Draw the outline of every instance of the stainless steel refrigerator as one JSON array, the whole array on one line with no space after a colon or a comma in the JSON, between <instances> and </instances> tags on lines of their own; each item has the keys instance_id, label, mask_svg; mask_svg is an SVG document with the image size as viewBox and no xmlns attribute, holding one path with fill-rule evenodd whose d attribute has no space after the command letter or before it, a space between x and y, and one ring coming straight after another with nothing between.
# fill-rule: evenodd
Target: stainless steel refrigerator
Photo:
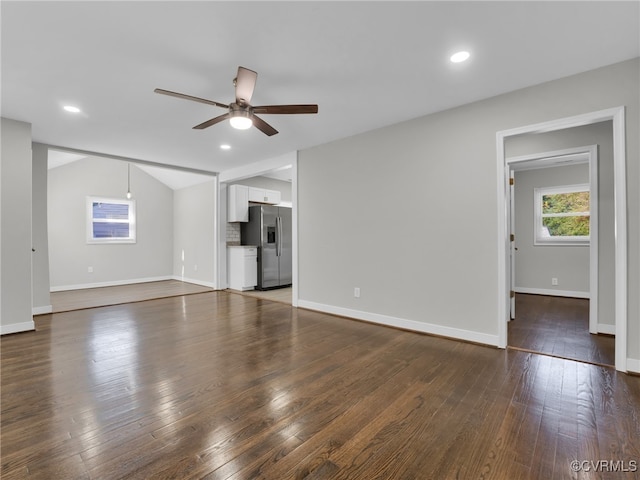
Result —
<instances>
[{"instance_id":1,"label":"stainless steel refrigerator","mask_svg":"<svg viewBox=\"0 0 640 480\"><path fill-rule=\"evenodd\" d=\"M292 282L292 215L291 208L267 205L262 206L249 206L249 221L241 224L241 244L246 245L254 245L258 247L258 277L256 289L263 290L290 286Z\"/></svg>"}]
</instances>

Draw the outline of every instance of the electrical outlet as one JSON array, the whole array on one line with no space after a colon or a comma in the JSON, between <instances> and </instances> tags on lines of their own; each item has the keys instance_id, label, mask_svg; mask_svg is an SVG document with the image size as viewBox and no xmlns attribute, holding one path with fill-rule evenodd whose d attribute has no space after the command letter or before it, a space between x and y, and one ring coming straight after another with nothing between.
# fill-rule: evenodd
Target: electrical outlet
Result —
<instances>
[{"instance_id":1,"label":"electrical outlet","mask_svg":"<svg viewBox=\"0 0 640 480\"><path fill-rule=\"evenodd\" d=\"M194 271L197 271L198 270L198 266L196 265L194 265Z\"/></svg>"},{"instance_id":2,"label":"electrical outlet","mask_svg":"<svg viewBox=\"0 0 640 480\"><path fill-rule=\"evenodd\" d=\"M360 296L360 289L359 287L355 287L354 290L354 296L355 298L359 298Z\"/></svg>"},{"instance_id":3,"label":"electrical outlet","mask_svg":"<svg viewBox=\"0 0 640 480\"><path fill-rule=\"evenodd\" d=\"M90 266L88 268L88 273L93 273L93 268L94 267Z\"/></svg>"},{"instance_id":4,"label":"electrical outlet","mask_svg":"<svg viewBox=\"0 0 640 480\"><path fill-rule=\"evenodd\" d=\"M556 277L552 278L552 286L557 286L558 284L558 278L554 278Z\"/></svg>"}]
</instances>

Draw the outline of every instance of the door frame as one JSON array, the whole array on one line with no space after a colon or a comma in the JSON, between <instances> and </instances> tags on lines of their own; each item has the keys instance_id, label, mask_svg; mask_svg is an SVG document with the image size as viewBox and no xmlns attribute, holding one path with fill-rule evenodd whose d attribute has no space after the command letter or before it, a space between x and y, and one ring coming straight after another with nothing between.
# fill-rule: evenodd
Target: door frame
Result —
<instances>
[{"instance_id":1,"label":"door frame","mask_svg":"<svg viewBox=\"0 0 640 480\"><path fill-rule=\"evenodd\" d=\"M218 269L217 273L218 289L224 289L228 287L227 276L226 234L227 214L227 187L229 183L256 176L272 171L290 167L292 171L292 258L292 306L298 307L298 177L297 173L298 163L298 152L294 151L282 155L224 171L217 176L218 186L217 190L216 227Z\"/></svg>"},{"instance_id":2,"label":"door frame","mask_svg":"<svg viewBox=\"0 0 640 480\"><path fill-rule=\"evenodd\" d=\"M597 145L586 146L506 158L506 163L509 169L510 178L515 171L522 171L546 168L551 168L588 163L589 169L590 209L589 273L589 333L598 334L598 297L599 233L599 158ZM514 187L516 187L515 182L509 190L510 201L508 203L511 233L514 233L513 222L515 214L513 206ZM511 289L515 291L515 258L511 255L510 278ZM514 310L512 297L511 302L511 309Z\"/></svg>"},{"instance_id":3,"label":"door frame","mask_svg":"<svg viewBox=\"0 0 640 480\"><path fill-rule=\"evenodd\" d=\"M509 318L510 287L509 274L510 264L509 251L508 214L509 167L506 161L504 145L506 138L517 135L557 131L612 120L613 128L614 195L615 277L615 369L623 372L627 372L627 295L627 232L626 173L625 112L625 107L621 106L598 111L500 131L496 132L497 168L498 287L497 291L498 297L498 346L505 349L507 345L507 325Z\"/></svg>"}]
</instances>

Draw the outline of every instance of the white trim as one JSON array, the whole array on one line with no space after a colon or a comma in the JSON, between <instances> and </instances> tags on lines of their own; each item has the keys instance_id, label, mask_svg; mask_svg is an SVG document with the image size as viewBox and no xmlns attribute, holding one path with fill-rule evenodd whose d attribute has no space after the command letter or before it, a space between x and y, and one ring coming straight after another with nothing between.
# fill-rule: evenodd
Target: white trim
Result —
<instances>
[{"instance_id":1,"label":"white trim","mask_svg":"<svg viewBox=\"0 0 640 480\"><path fill-rule=\"evenodd\" d=\"M547 152L531 154L521 156L509 157L508 162L514 171L521 171L580 164L590 162L587 153L593 148L597 148L597 144L584 147L575 147Z\"/></svg>"},{"instance_id":2,"label":"white trim","mask_svg":"<svg viewBox=\"0 0 640 480\"><path fill-rule=\"evenodd\" d=\"M502 348L507 348L507 325L510 320L511 302L510 290L511 286L510 275L511 268L510 255L510 233L508 228L510 219L509 205L510 185L510 170L506 162L504 147L505 134L498 131L496 135L497 167L497 228L498 250L497 266L498 270L497 281L498 303L497 307L498 321L498 338L497 347Z\"/></svg>"},{"instance_id":3,"label":"white trim","mask_svg":"<svg viewBox=\"0 0 640 480\"><path fill-rule=\"evenodd\" d=\"M612 325L599 323L597 326L597 333L601 333L611 335L615 335L615 331L616 329L615 325Z\"/></svg>"},{"instance_id":4,"label":"white trim","mask_svg":"<svg viewBox=\"0 0 640 480\"><path fill-rule=\"evenodd\" d=\"M210 282L183 277L175 275L171 277L174 280L180 281L182 282L194 284L211 288L215 290L216 290L216 287L214 282Z\"/></svg>"},{"instance_id":5,"label":"white trim","mask_svg":"<svg viewBox=\"0 0 640 480\"><path fill-rule=\"evenodd\" d=\"M299 293L298 286L299 279L298 272L298 233L298 192L297 188L298 184L298 152L296 152L296 157L292 164L292 186L291 190L292 206L292 306L296 308L299 304L298 291Z\"/></svg>"},{"instance_id":6,"label":"white trim","mask_svg":"<svg viewBox=\"0 0 640 480\"><path fill-rule=\"evenodd\" d=\"M216 175L214 183L214 196L215 202L213 214L213 235L214 239L213 246L213 282L210 283L211 287L216 291L219 287L219 276L217 273L219 270L220 253L221 246L218 241L220 234L221 226L224 225L225 235L226 237L226 216L225 219L225 223L221 224L219 214L220 204L219 200L220 196L219 192L220 188L219 178ZM226 256L226 247L225 250L225 258Z\"/></svg>"},{"instance_id":7,"label":"white trim","mask_svg":"<svg viewBox=\"0 0 640 480\"><path fill-rule=\"evenodd\" d=\"M298 307L370 322L387 326L409 330L429 334L488 345L497 346L498 340L497 336L483 333L412 320L356 310L313 302L304 300L298 300Z\"/></svg>"},{"instance_id":8,"label":"white trim","mask_svg":"<svg viewBox=\"0 0 640 480\"><path fill-rule=\"evenodd\" d=\"M616 327L615 364L617 370L626 371L627 349L628 308L627 301L628 290L627 279L627 218L626 187L626 175L625 112L624 107L619 107L613 118L613 144L614 166L614 210L615 260L615 323Z\"/></svg>"},{"instance_id":9,"label":"white trim","mask_svg":"<svg viewBox=\"0 0 640 480\"><path fill-rule=\"evenodd\" d=\"M627 358L627 368L629 372L638 373L640 374L640 359L637 359Z\"/></svg>"},{"instance_id":10,"label":"white trim","mask_svg":"<svg viewBox=\"0 0 640 480\"><path fill-rule=\"evenodd\" d=\"M47 314L52 313L53 310L52 305L46 305L48 306L44 306L34 307L32 309L32 315L36 316L39 315Z\"/></svg>"},{"instance_id":11,"label":"white trim","mask_svg":"<svg viewBox=\"0 0 640 480\"><path fill-rule=\"evenodd\" d=\"M224 290L228 287L227 262L227 231L228 184L220 182L219 175L216 179L216 186L217 184L216 194L215 217L214 222L218 227L215 232L217 249L216 250L216 268L215 272L217 287Z\"/></svg>"},{"instance_id":12,"label":"white trim","mask_svg":"<svg viewBox=\"0 0 640 480\"><path fill-rule=\"evenodd\" d=\"M83 284L67 285L52 287L50 288L50 292L54 292L84 289L117 286L142 283L170 280L175 278L171 275L167 276L163 276L143 278L122 280L111 281L91 283ZM178 277L174 279L180 280Z\"/></svg>"},{"instance_id":13,"label":"white trim","mask_svg":"<svg viewBox=\"0 0 640 480\"><path fill-rule=\"evenodd\" d=\"M590 299L590 292L578 291L555 290L551 289L532 288L526 287L517 287L513 290L517 293L543 295L564 297Z\"/></svg>"},{"instance_id":14,"label":"white trim","mask_svg":"<svg viewBox=\"0 0 640 480\"><path fill-rule=\"evenodd\" d=\"M613 121L614 188L615 246L615 322L616 326L615 363L616 370L627 372L627 281L626 166L625 135L625 107L621 106L599 111L496 132L497 170L498 260L498 346L506 349L507 339L507 323L509 319L509 289L507 269L509 261L507 222L508 204L508 177L509 171L504 152L504 142L507 137L524 134L549 132L607 121Z\"/></svg>"},{"instance_id":15,"label":"white trim","mask_svg":"<svg viewBox=\"0 0 640 480\"><path fill-rule=\"evenodd\" d=\"M520 171L588 163L589 169L590 209L590 219L589 292L590 303L589 308L589 333L597 334L599 287L598 283L599 267L598 232L599 220L599 156L598 145L584 146L507 158L506 162L508 165L510 174L514 171Z\"/></svg>"},{"instance_id":16,"label":"white trim","mask_svg":"<svg viewBox=\"0 0 640 480\"><path fill-rule=\"evenodd\" d=\"M0 325L0 335L1 335L31 331L35 330L35 324L33 320L32 321L17 323L6 325Z\"/></svg>"}]
</instances>

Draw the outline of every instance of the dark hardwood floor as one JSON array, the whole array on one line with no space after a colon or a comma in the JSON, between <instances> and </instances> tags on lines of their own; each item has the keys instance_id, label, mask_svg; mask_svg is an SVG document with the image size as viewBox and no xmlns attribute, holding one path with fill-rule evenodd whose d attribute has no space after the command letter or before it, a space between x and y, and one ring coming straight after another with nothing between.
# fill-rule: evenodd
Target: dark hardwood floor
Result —
<instances>
[{"instance_id":1,"label":"dark hardwood floor","mask_svg":"<svg viewBox=\"0 0 640 480\"><path fill-rule=\"evenodd\" d=\"M53 313L57 313L88 308L101 307L148 300L213 291L212 288L175 280L164 280L151 282L85 289L51 292L50 297Z\"/></svg>"},{"instance_id":2,"label":"dark hardwood floor","mask_svg":"<svg viewBox=\"0 0 640 480\"><path fill-rule=\"evenodd\" d=\"M309 479L553 479L576 478L633 479L640 473L629 471L640 458L640 378L617 373L614 369L518 351L491 348L367 324L227 292L213 292L36 317L37 331L1 337L1 479ZM572 461L619 461L627 471L574 473L570 467Z\"/></svg>"},{"instance_id":3,"label":"dark hardwood floor","mask_svg":"<svg viewBox=\"0 0 640 480\"><path fill-rule=\"evenodd\" d=\"M615 366L615 338L611 335L589 334L589 300L585 299L523 294L516 294L516 319L508 323L508 346L591 363Z\"/></svg>"}]
</instances>

